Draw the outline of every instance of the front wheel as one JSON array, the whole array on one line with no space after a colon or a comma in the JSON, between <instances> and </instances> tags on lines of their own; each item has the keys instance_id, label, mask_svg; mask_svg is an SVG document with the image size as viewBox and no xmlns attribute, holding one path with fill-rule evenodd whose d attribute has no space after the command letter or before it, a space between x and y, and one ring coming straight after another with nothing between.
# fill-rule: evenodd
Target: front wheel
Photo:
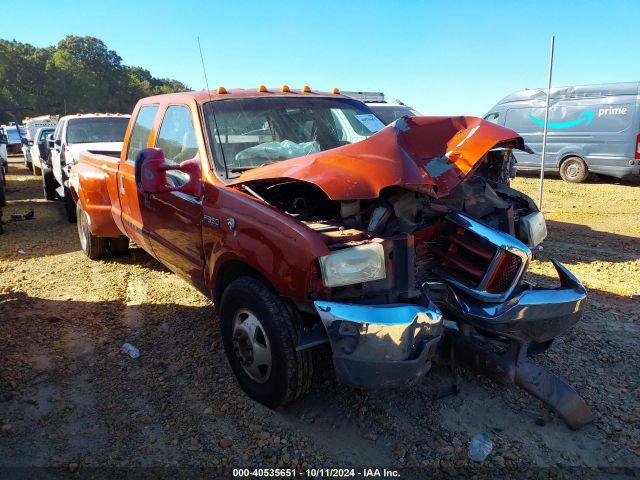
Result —
<instances>
[{"instance_id":1,"label":"front wheel","mask_svg":"<svg viewBox=\"0 0 640 480\"><path fill-rule=\"evenodd\" d=\"M105 255L108 247L108 238L95 236L89 231L89 226L88 214L83 209L80 201L78 201L76 206L77 228L81 247L86 256L91 259L96 259Z\"/></svg>"},{"instance_id":2,"label":"front wheel","mask_svg":"<svg viewBox=\"0 0 640 480\"><path fill-rule=\"evenodd\" d=\"M64 189L64 201L66 217L69 223L76 223L77 219L76 210L76 203L73 198L70 190L66 186Z\"/></svg>"},{"instance_id":3,"label":"front wheel","mask_svg":"<svg viewBox=\"0 0 640 480\"><path fill-rule=\"evenodd\" d=\"M225 351L233 371L241 387L249 397L272 408L280 407L296 401L307 393L310 388L313 374L312 359L312 352L308 350L296 351L299 325L298 315L294 309L265 283L253 277L240 277L231 283L224 291L220 305L220 320Z\"/></svg>"},{"instance_id":4,"label":"front wheel","mask_svg":"<svg viewBox=\"0 0 640 480\"><path fill-rule=\"evenodd\" d=\"M44 164L42 166L41 174L43 193L44 198L47 200L56 200L57 196L56 191L56 181L51 168Z\"/></svg>"},{"instance_id":5,"label":"front wheel","mask_svg":"<svg viewBox=\"0 0 640 480\"><path fill-rule=\"evenodd\" d=\"M589 174L587 166L583 160L579 157L569 157L564 160L560 166L560 175L563 180L572 183L579 183L583 182L587 179Z\"/></svg>"},{"instance_id":6,"label":"front wheel","mask_svg":"<svg viewBox=\"0 0 640 480\"><path fill-rule=\"evenodd\" d=\"M5 184L4 172L3 171L1 167L0 168L0 208L6 205ZM1 218L0 220L0 226L1 224Z\"/></svg>"}]
</instances>

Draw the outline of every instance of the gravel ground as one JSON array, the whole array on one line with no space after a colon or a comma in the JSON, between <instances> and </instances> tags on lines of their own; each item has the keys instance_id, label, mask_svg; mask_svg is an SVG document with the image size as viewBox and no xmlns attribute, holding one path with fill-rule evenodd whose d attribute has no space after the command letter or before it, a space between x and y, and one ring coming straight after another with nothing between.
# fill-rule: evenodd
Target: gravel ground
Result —
<instances>
[{"instance_id":1,"label":"gravel ground","mask_svg":"<svg viewBox=\"0 0 640 480\"><path fill-rule=\"evenodd\" d=\"M383 467L400 469L403 478L437 474L505 477L508 471L523 476L605 475L633 477L640 469L640 339L640 218L637 212L638 184L596 181L574 186L555 179L546 180L545 208L550 235L541 258L533 262L530 277L542 283L552 282L553 269L547 258L557 256L584 281L591 295L584 320L537 360L571 381L595 412L596 421L578 432L570 431L549 409L514 387L501 387L481 377L436 366L420 385L408 390L366 392L343 386L325 374L305 400L283 411L272 411L244 397L236 383L224 356L210 302L138 248L123 257L93 262L80 253L75 226L65 222L61 203L41 200L40 180L14 162L8 180L8 203L3 216L34 210L35 220L7 224L0 240L0 469L2 477L78 475L132 473L174 476L181 469L207 469L208 474L229 477L233 467ZM471 436L486 431L493 442L493 453L481 464L468 460L467 446ZM517 178L515 187L535 196L537 182L535 178ZM119 352L124 341L136 345L142 354L135 360ZM456 384L459 394L436 400L437 391ZM47 467L51 470L29 470L24 467Z\"/></svg>"}]
</instances>

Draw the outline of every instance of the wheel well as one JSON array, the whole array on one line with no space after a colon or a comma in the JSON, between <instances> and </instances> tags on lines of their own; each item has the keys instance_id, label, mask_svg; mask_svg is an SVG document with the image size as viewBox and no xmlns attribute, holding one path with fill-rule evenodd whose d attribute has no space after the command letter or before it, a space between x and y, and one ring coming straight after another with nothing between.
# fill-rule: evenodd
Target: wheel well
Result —
<instances>
[{"instance_id":1,"label":"wheel well","mask_svg":"<svg viewBox=\"0 0 640 480\"><path fill-rule=\"evenodd\" d=\"M244 276L248 276L256 278L262 281L272 289L272 286L270 282L254 268L243 262L238 260L229 260L220 267L215 278L215 294L214 303L218 304L226 287L232 282L238 278Z\"/></svg>"}]
</instances>

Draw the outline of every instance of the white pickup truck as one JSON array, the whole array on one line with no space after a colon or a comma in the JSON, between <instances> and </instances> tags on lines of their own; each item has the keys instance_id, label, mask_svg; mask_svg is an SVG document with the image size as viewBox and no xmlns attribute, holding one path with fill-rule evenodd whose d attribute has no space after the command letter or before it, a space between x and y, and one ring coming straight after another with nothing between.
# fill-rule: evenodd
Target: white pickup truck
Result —
<instances>
[{"instance_id":1,"label":"white pickup truck","mask_svg":"<svg viewBox=\"0 0 640 480\"><path fill-rule=\"evenodd\" d=\"M50 164L42 164L42 174L44 195L47 200L53 200L57 197L64 199L67 219L73 224L76 220L76 213L75 204L69 189L68 180L71 167L78 161L80 153L87 151L98 154L120 157L124 139L124 135L131 115L101 113L81 114L64 116L59 121L49 143L50 151Z\"/></svg>"},{"instance_id":2,"label":"white pickup truck","mask_svg":"<svg viewBox=\"0 0 640 480\"><path fill-rule=\"evenodd\" d=\"M37 143L36 133L41 128L49 128L53 131L57 122L57 116L45 115L32 118L26 118L23 122L25 133L22 143L22 149L25 167L35 172L33 162L41 163L39 161L39 156L34 159L34 151L32 146Z\"/></svg>"}]
</instances>

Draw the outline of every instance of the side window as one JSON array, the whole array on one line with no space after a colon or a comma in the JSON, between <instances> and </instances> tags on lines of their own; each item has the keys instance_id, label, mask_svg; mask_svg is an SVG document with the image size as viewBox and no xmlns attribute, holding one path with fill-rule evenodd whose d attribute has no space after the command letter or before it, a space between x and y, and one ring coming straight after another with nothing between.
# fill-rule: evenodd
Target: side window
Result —
<instances>
[{"instance_id":1,"label":"side window","mask_svg":"<svg viewBox=\"0 0 640 480\"><path fill-rule=\"evenodd\" d=\"M132 163L135 161L135 157L141 150L146 148L149 137L154 121L157 112L159 107L155 105L142 106L138 114L130 136L126 161Z\"/></svg>"},{"instance_id":2,"label":"side window","mask_svg":"<svg viewBox=\"0 0 640 480\"><path fill-rule=\"evenodd\" d=\"M61 133L63 125L66 122L60 122L56 127L53 137L54 140L58 139L61 137Z\"/></svg>"},{"instance_id":3,"label":"side window","mask_svg":"<svg viewBox=\"0 0 640 480\"><path fill-rule=\"evenodd\" d=\"M499 116L500 116L499 112L494 112L496 113L491 113L485 116L484 119L485 120L492 123L497 124L499 123Z\"/></svg>"},{"instance_id":4,"label":"side window","mask_svg":"<svg viewBox=\"0 0 640 480\"><path fill-rule=\"evenodd\" d=\"M184 161L195 157L197 153L197 147L195 135L195 131L193 126L190 109L186 106L182 105L170 105L166 111L164 117L156 143L156 147L163 150L165 158L168 163L178 164Z\"/></svg>"}]
</instances>

